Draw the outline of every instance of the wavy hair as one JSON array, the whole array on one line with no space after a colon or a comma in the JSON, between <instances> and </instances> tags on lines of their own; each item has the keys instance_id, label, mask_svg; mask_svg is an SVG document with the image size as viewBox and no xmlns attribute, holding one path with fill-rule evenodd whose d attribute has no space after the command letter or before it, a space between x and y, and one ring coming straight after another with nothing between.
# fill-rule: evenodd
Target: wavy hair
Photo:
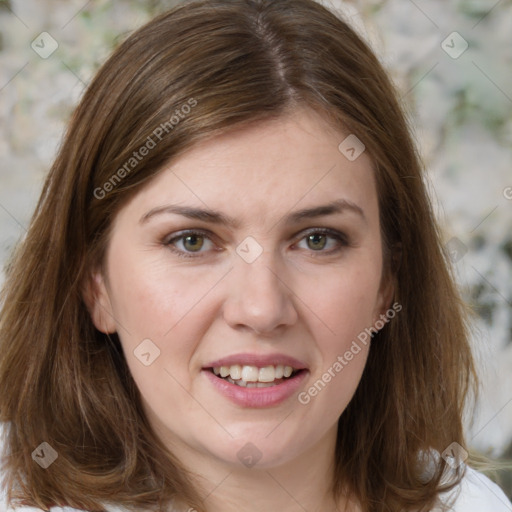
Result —
<instances>
[{"instance_id":1,"label":"wavy hair","mask_svg":"<svg viewBox=\"0 0 512 512\"><path fill-rule=\"evenodd\" d=\"M60 151L49 173L26 236L13 254L2 295L0 326L0 421L5 423L7 488L11 501L46 508L57 504L102 511L102 504L110 501L139 510L180 500L200 511L206 510L188 472L151 429L116 335L108 336L95 329L83 299L84 285L93 267L102 263L114 216L130 198L182 152L234 126L274 119L303 105L315 110L336 128L358 136L374 163L387 272L394 273L395 299L404 311L375 335L360 385L339 421L333 494L338 497L346 487L368 512L431 509L440 491L460 482L461 470L446 485L442 478L447 466L441 456L430 460L432 470L426 477L420 462L425 454L441 452L454 441L464 446L462 419L467 397L475 390L476 376L468 339L467 313L457 291L426 190L425 178L397 92L371 49L343 19L312 0L203 0L188 2L161 15L128 37L99 70L73 115ZM45 440L60 454L47 471L35 464L30 454ZM155 138L158 127L162 136L142 160L132 161L135 152Z\"/></svg>"}]
</instances>

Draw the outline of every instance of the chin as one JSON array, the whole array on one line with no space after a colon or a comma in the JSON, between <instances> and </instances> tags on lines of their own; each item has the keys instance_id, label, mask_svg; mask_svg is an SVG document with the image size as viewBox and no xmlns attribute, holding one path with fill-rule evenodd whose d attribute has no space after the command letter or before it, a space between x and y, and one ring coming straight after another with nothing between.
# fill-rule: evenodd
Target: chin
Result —
<instances>
[{"instance_id":1,"label":"chin","mask_svg":"<svg viewBox=\"0 0 512 512\"><path fill-rule=\"evenodd\" d=\"M304 442L296 437L288 443L284 442L282 435L276 435L271 438L267 436L271 429L266 430L267 437L247 434L231 440L222 447L218 446L219 450L211 455L226 465L233 466L237 469L243 468L254 469L270 469L285 465L299 456L304 447Z\"/></svg>"}]
</instances>

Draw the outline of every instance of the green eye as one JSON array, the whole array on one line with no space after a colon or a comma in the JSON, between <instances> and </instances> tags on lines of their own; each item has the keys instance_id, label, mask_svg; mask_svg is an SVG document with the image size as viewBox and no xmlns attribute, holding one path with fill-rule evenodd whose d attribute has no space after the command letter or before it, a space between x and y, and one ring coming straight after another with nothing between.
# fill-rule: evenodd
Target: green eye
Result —
<instances>
[{"instance_id":1,"label":"green eye","mask_svg":"<svg viewBox=\"0 0 512 512\"><path fill-rule=\"evenodd\" d=\"M198 257L215 249L215 245L208 234L200 232L188 231L189 232L184 232L165 242L165 245L178 255L184 257Z\"/></svg>"},{"instance_id":2,"label":"green eye","mask_svg":"<svg viewBox=\"0 0 512 512\"><path fill-rule=\"evenodd\" d=\"M308 236L307 237L307 244L309 249L316 250L322 250L326 247L327 243L327 236L323 234L317 233L315 233Z\"/></svg>"},{"instance_id":3,"label":"green eye","mask_svg":"<svg viewBox=\"0 0 512 512\"><path fill-rule=\"evenodd\" d=\"M182 238L183 242L183 247L188 251L193 252L197 252L201 250L204 244L204 236L200 235L192 234L186 236Z\"/></svg>"},{"instance_id":4,"label":"green eye","mask_svg":"<svg viewBox=\"0 0 512 512\"><path fill-rule=\"evenodd\" d=\"M333 254L340 251L349 245L347 236L343 233L329 228L319 229L305 233L297 245L297 248L303 249L325 255Z\"/></svg>"}]
</instances>

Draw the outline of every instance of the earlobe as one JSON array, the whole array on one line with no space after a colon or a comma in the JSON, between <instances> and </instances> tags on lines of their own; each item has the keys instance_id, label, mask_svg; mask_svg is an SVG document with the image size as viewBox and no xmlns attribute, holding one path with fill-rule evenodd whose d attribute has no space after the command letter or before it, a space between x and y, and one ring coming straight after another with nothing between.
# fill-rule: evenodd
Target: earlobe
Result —
<instances>
[{"instance_id":1,"label":"earlobe","mask_svg":"<svg viewBox=\"0 0 512 512\"><path fill-rule=\"evenodd\" d=\"M83 298L91 317L93 323L98 330L106 334L112 333L116 332L116 325L114 317L110 298L105 281L104 277L100 271L94 271L88 278L83 288Z\"/></svg>"}]
</instances>

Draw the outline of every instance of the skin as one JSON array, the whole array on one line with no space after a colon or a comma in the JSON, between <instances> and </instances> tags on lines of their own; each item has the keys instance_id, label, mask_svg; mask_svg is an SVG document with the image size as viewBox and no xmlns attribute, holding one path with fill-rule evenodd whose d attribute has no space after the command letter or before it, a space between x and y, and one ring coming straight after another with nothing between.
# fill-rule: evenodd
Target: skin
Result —
<instances>
[{"instance_id":1,"label":"skin","mask_svg":"<svg viewBox=\"0 0 512 512\"><path fill-rule=\"evenodd\" d=\"M347 135L333 129L312 110L298 109L288 116L224 133L184 153L134 196L116 215L103 271L93 273L88 299L93 321L102 332L118 332L132 375L140 390L147 416L160 437L188 468L195 472L209 512L249 510L312 511L344 509L345 501L335 504L328 488L333 469L337 421L354 394L366 362L369 343L306 406L298 402L296 394L279 405L266 408L251 408L234 405L218 392L200 370L210 361L236 353L287 354L304 362L310 371L300 390L307 390L351 345L359 333L376 322L390 306L393 291L390 279L384 275L377 194L371 160L365 152L351 163L337 148ZM156 214L141 222L146 213L167 204L213 209L239 221L237 227L195 220L173 213ZM284 219L293 212L326 204L342 199L360 206L364 216L350 210L289 223ZM133 355L137 346L148 337L160 349L160 356L148 367ZM246 263L235 250L247 236L253 237L264 251L253 263ZM244 467L236 453L250 441L263 456L253 468ZM331 228L345 234L349 243L340 243L329 235L307 240L309 228ZM185 228L211 231L211 239L173 240ZM180 257L177 252L199 248L191 257ZM346 510L359 510L352 502Z\"/></svg>"}]
</instances>

